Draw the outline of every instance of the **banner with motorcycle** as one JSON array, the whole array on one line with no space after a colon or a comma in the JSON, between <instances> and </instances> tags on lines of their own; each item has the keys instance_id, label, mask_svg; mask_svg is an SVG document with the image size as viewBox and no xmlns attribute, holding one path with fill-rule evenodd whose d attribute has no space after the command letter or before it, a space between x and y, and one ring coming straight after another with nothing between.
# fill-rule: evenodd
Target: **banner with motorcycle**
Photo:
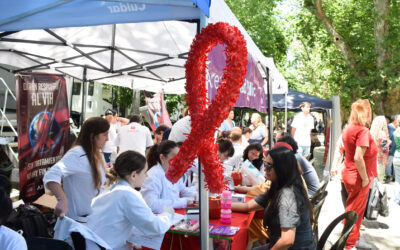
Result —
<instances>
[{"instance_id":1,"label":"banner with motorcycle","mask_svg":"<svg viewBox=\"0 0 400 250\"><path fill-rule=\"evenodd\" d=\"M19 185L20 187L20 197L26 202L32 202L41 196L44 192L44 188L42 180L43 176L48 168L55 164L62 157L69 147L69 119L68 100L64 76L55 74L35 73L20 73L16 75L17 112L18 130Z\"/></svg>"}]
</instances>

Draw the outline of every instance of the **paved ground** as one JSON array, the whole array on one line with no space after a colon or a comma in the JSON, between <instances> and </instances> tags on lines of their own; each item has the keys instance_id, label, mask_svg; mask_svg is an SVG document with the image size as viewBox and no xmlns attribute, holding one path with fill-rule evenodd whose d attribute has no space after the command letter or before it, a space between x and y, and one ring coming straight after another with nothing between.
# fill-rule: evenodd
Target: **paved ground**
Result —
<instances>
[{"instance_id":1,"label":"paved ground","mask_svg":"<svg viewBox=\"0 0 400 250\"><path fill-rule=\"evenodd\" d=\"M400 206L393 202L395 184L391 183L392 184L384 184L387 190L389 198L389 216L385 217L379 216L377 221L362 221L366 228L361 231L361 237L375 248L372 249L387 250L400 250ZM321 235L332 220L344 212L344 208L342 204L340 192L340 182L337 180L331 180L327 187L328 195L324 204L321 210L321 213L319 219L319 234ZM334 242L335 242L343 227L340 224L335 230L328 240L328 244Z\"/></svg>"}]
</instances>

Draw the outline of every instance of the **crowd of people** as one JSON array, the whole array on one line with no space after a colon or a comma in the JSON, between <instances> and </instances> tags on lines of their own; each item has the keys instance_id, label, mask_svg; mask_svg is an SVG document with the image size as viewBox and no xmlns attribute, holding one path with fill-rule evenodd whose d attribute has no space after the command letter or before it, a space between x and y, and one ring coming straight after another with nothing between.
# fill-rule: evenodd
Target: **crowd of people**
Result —
<instances>
[{"instance_id":1,"label":"crowd of people","mask_svg":"<svg viewBox=\"0 0 400 250\"><path fill-rule=\"evenodd\" d=\"M58 199L54 212L58 219L54 230L61 230L63 219L67 218L83 224L113 249L139 249L143 246L160 248L163 236L172 224L175 209L184 208L198 201L198 163L196 159L185 175L176 183L171 183L165 176L171 160L178 152L191 130L190 116L186 115L175 123L171 128L163 124L159 125L152 136L150 130L143 124L140 115L133 115L129 120L118 116L114 110L107 110L104 117L92 117L85 121L78 136L71 149L53 166L46 173L43 179L44 185ZM255 198L246 203L232 203L232 210L238 212L263 211L263 216L253 219L249 229L249 250L255 242L259 249L316 249L311 225L314 221L310 200L321 187L317 173L307 158L310 154L311 132L315 127L315 120L310 114L311 105L306 102L299 105L302 111L294 117L290 132L278 131L273 138L268 138L267 128L258 113L253 113L250 127L242 128L235 126L233 109L215 135L219 158L223 167L227 188ZM337 143L337 153L343 160L336 156L331 174L341 173L343 201L346 211L353 210L364 215L370 184L380 171L386 183L393 177L400 182L400 116L391 116L387 124L385 117L379 116L373 120L369 101L359 100L353 103L348 123ZM0 244L8 244L6 249L27 249L23 237L4 226L0 226ZM1 180L0 193L2 203L0 225L4 222L10 213L9 188ZM362 217L360 215L346 244L346 249L351 249L357 245ZM266 147L270 139L276 143L272 149ZM400 190L396 196L396 201L400 206Z\"/></svg>"}]
</instances>

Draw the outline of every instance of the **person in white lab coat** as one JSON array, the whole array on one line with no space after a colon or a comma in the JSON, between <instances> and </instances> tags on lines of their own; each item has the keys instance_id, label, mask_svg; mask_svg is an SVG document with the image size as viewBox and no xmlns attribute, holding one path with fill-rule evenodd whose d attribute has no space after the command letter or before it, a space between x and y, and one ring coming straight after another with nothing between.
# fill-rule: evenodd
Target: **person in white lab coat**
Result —
<instances>
[{"instance_id":1,"label":"person in white lab coat","mask_svg":"<svg viewBox=\"0 0 400 250\"><path fill-rule=\"evenodd\" d=\"M186 187L181 178L177 183L173 184L165 177L165 173L169 167L169 162L179 151L178 145L173 141L167 140L162 142L158 145L153 145L149 150L147 157L147 162L150 169L147 173L148 176L145 180L142 187L141 192L145 200L154 213L160 213L165 205L174 208L184 208L193 203L197 194L195 187Z\"/></svg>"},{"instance_id":2,"label":"person in white lab coat","mask_svg":"<svg viewBox=\"0 0 400 250\"><path fill-rule=\"evenodd\" d=\"M105 190L93 200L92 205L93 213L88 217L87 226L100 237L113 249L128 249L130 245L126 243L130 236L132 227L140 231L143 236L154 237L164 234L170 227L173 213L165 212L158 216L153 213L144 200L139 192L134 189L140 187L146 177L147 167L145 157L137 152L128 150L119 155L116 160L115 166L115 170L118 179L118 183Z\"/></svg>"},{"instance_id":3,"label":"person in white lab coat","mask_svg":"<svg viewBox=\"0 0 400 250\"><path fill-rule=\"evenodd\" d=\"M62 159L49 169L44 176L43 180L45 187L51 191L55 196L58 202L53 212L59 217L67 216L75 220L84 221L86 216L91 212L90 206L93 198L99 194L105 181L105 165L104 158L100 151L103 147L108 139L108 132L110 125L105 119L98 117L92 117L85 121L78 136L72 148L64 155Z\"/></svg>"}]
</instances>

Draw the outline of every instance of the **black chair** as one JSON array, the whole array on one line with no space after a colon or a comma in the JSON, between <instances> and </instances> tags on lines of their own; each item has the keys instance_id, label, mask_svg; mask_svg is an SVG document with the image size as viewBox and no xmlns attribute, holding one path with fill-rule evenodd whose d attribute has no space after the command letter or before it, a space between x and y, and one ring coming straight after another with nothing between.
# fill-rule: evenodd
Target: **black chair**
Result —
<instances>
[{"instance_id":1,"label":"black chair","mask_svg":"<svg viewBox=\"0 0 400 250\"><path fill-rule=\"evenodd\" d=\"M50 238L38 237L32 237L30 238L26 238L26 241L28 250L55 250L53 249L62 250L73 250L73 248L67 243L63 241Z\"/></svg>"},{"instance_id":2,"label":"black chair","mask_svg":"<svg viewBox=\"0 0 400 250\"><path fill-rule=\"evenodd\" d=\"M86 250L86 239L80 234L82 233L76 232L71 232L70 234L73 242L74 248L76 250ZM97 244L100 250L105 250L105 248Z\"/></svg>"},{"instance_id":3,"label":"black chair","mask_svg":"<svg viewBox=\"0 0 400 250\"><path fill-rule=\"evenodd\" d=\"M322 250L324 247L328 238L332 232L335 227L345 219L346 221L340 236L338 240L335 243L330 249L331 250L341 250L343 249L356 221L357 221L358 217L357 213L354 211L348 211L335 219L329 224L320 238L317 244L317 250Z\"/></svg>"},{"instance_id":4,"label":"black chair","mask_svg":"<svg viewBox=\"0 0 400 250\"><path fill-rule=\"evenodd\" d=\"M313 215L314 221L312 225L312 228L315 239L315 242L318 242L318 233L319 235L318 226L318 220L321 210L322 207L325 201L325 199L328 193L327 191L322 192L318 197L317 202L313 207Z\"/></svg>"},{"instance_id":5,"label":"black chair","mask_svg":"<svg viewBox=\"0 0 400 250\"><path fill-rule=\"evenodd\" d=\"M322 195L322 194L326 189L330 179L330 176L328 176L322 181L322 185L320 187L313 196L310 201L313 206L316 204L319 199L317 198Z\"/></svg>"}]
</instances>

